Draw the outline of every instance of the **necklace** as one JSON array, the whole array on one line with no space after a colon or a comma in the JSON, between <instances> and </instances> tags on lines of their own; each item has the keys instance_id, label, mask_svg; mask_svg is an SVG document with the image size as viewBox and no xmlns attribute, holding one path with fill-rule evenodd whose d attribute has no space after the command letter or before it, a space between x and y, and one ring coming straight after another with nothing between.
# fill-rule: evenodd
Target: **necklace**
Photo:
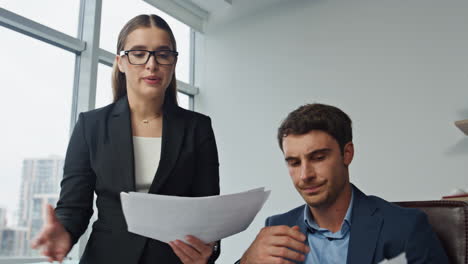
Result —
<instances>
[{"instance_id":1,"label":"necklace","mask_svg":"<svg viewBox=\"0 0 468 264\"><path fill-rule=\"evenodd\" d=\"M154 120L155 119L160 117L161 115L161 113L157 113L155 116L149 119L143 119L142 122L143 124L148 125L150 121Z\"/></svg>"}]
</instances>

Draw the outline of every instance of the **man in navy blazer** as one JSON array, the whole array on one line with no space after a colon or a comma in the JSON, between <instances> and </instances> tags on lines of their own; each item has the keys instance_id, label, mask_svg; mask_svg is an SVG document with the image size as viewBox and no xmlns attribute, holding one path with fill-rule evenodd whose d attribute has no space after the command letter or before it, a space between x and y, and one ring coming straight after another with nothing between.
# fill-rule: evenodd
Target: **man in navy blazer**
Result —
<instances>
[{"instance_id":1,"label":"man in navy blazer","mask_svg":"<svg viewBox=\"0 0 468 264\"><path fill-rule=\"evenodd\" d=\"M278 263L318 263L322 264L335 263L362 264L378 263L385 259L390 259L405 253L408 263L430 263L441 264L448 263L447 257L436 235L432 230L424 213L415 209L402 208L377 197L366 195L349 182L349 167L354 155L354 149L352 138L351 119L341 110L332 106L320 104L303 105L289 114L278 130L279 145L284 155L291 178L297 190L306 203L286 213L266 218L266 226L260 231L255 240L244 254L239 262L243 264Z\"/></svg>"}]
</instances>

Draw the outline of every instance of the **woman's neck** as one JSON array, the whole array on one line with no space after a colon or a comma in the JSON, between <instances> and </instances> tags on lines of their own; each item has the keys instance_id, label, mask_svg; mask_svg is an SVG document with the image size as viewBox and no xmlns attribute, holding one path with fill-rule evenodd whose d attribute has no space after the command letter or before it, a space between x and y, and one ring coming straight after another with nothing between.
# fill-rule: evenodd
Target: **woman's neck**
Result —
<instances>
[{"instance_id":1,"label":"woman's neck","mask_svg":"<svg viewBox=\"0 0 468 264\"><path fill-rule=\"evenodd\" d=\"M129 93L128 96L129 105L132 116L136 117L139 119L146 119L159 116L162 114L162 110L164 102L164 96L159 97L155 98L144 99L140 97L135 96Z\"/></svg>"}]
</instances>

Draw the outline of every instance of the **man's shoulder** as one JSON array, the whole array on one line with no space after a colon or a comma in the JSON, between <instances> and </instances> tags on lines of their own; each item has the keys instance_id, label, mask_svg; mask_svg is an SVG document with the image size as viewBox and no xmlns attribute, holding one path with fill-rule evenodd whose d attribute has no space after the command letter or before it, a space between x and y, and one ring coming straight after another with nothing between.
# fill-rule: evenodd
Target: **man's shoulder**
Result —
<instances>
[{"instance_id":1,"label":"man's shoulder","mask_svg":"<svg viewBox=\"0 0 468 264\"><path fill-rule=\"evenodd\" d=\"M397 234L404 234L416 229L423 228L429 225L427 215L421 210L413 208L405 208L376 196L369 195L364 199L368 200L365 202L366 206L370 206L370 211L364 210L372 213L369 215L367 213L361 214L358 214L364 212L361 210L355 214L353 212L353 221L360 221L367 218L369 216L377 216L383 220L382 231L393 236ZM395 232L397 230L400 232Z\"/></svg>"},{"instance_id":2,"label":"man's shoulder","mask_svg":"<svg viewBox=\"0 0 468 264\"><path fill-rule=\"evenodd\" d=\"M383 215L384 219L391 219L396 221L400 220L406 222L412 218L417 218L425 215L421 210L412 208L405 208L400 206L396 204L385 200L377 196L371 196L367 196L370 201L375 204L379 212Z\"/></svg>"},{"instance_id":3,"label":"man's shoulder","mask_svg":"<svg viewBox=\"0 0 468 264\"><path fill-rule=\"evenodd\" d=\"M412 218L417 218L425 215L421 210L412 208L405 208L377 196L372 195L368 195L364 193L355 186L354 185L355 203L354 207L365 207L363 208L356 208L360 213L365 212L369 212L370 209L371 214L377 213L378 214L385 219L390 219L394 221L406 221Z\"/></svg>"},{"instance_id":4,"label":"man's shoulder","mask_svg":"<svg viewBox=\"0 0 468 264\"><path fill-rule=\"evenodd\" d=\"M376 223L375 227L379 234L376 252L378 252L379 260L383 258L393 257L404 250L410 263L416 259L423 261L420 263L447 263L447 260L439 241L430 224L427 216L422 210L411 208L405 208L376 196L369 196L365 195L356 205L359 207L356 212L353 211L352 225L356 225L351 230L351 237L354 237L354 243L359 244L368 239L369 227L370 222Z\"/></svg>"},{"instance_id":5,"label":"man's shoulder","mask_svg":"<svg viewBox=\"0 0 468 264\"><path fill-rule=\"evenodd\" d=\"M297 225L297 222L301 219L303 219L304 209L306 205L301 205L284 213L271 216L267 218L266 222L266 226L282 225L286 225L291 226Z\"/></svg>"}]
</instances>

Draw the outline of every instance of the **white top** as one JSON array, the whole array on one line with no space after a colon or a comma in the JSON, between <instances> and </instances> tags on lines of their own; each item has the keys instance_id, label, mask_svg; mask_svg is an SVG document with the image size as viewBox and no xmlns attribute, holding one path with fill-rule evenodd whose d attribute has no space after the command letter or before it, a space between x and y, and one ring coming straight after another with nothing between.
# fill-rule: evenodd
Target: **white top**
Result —
<instances>
[{"instance_id":1,"label":"white top","mask_svg":"<svg viewBox=\"0 0 468 264\"><path fill-rule=\"evenodd\" d=\"M161 137L158 138L154 137L141 137L133 136L134 161L135 167L135 176L136 192L148 192L156 173L159 164L161 151Z\"/></svg>"}]
</instances>

